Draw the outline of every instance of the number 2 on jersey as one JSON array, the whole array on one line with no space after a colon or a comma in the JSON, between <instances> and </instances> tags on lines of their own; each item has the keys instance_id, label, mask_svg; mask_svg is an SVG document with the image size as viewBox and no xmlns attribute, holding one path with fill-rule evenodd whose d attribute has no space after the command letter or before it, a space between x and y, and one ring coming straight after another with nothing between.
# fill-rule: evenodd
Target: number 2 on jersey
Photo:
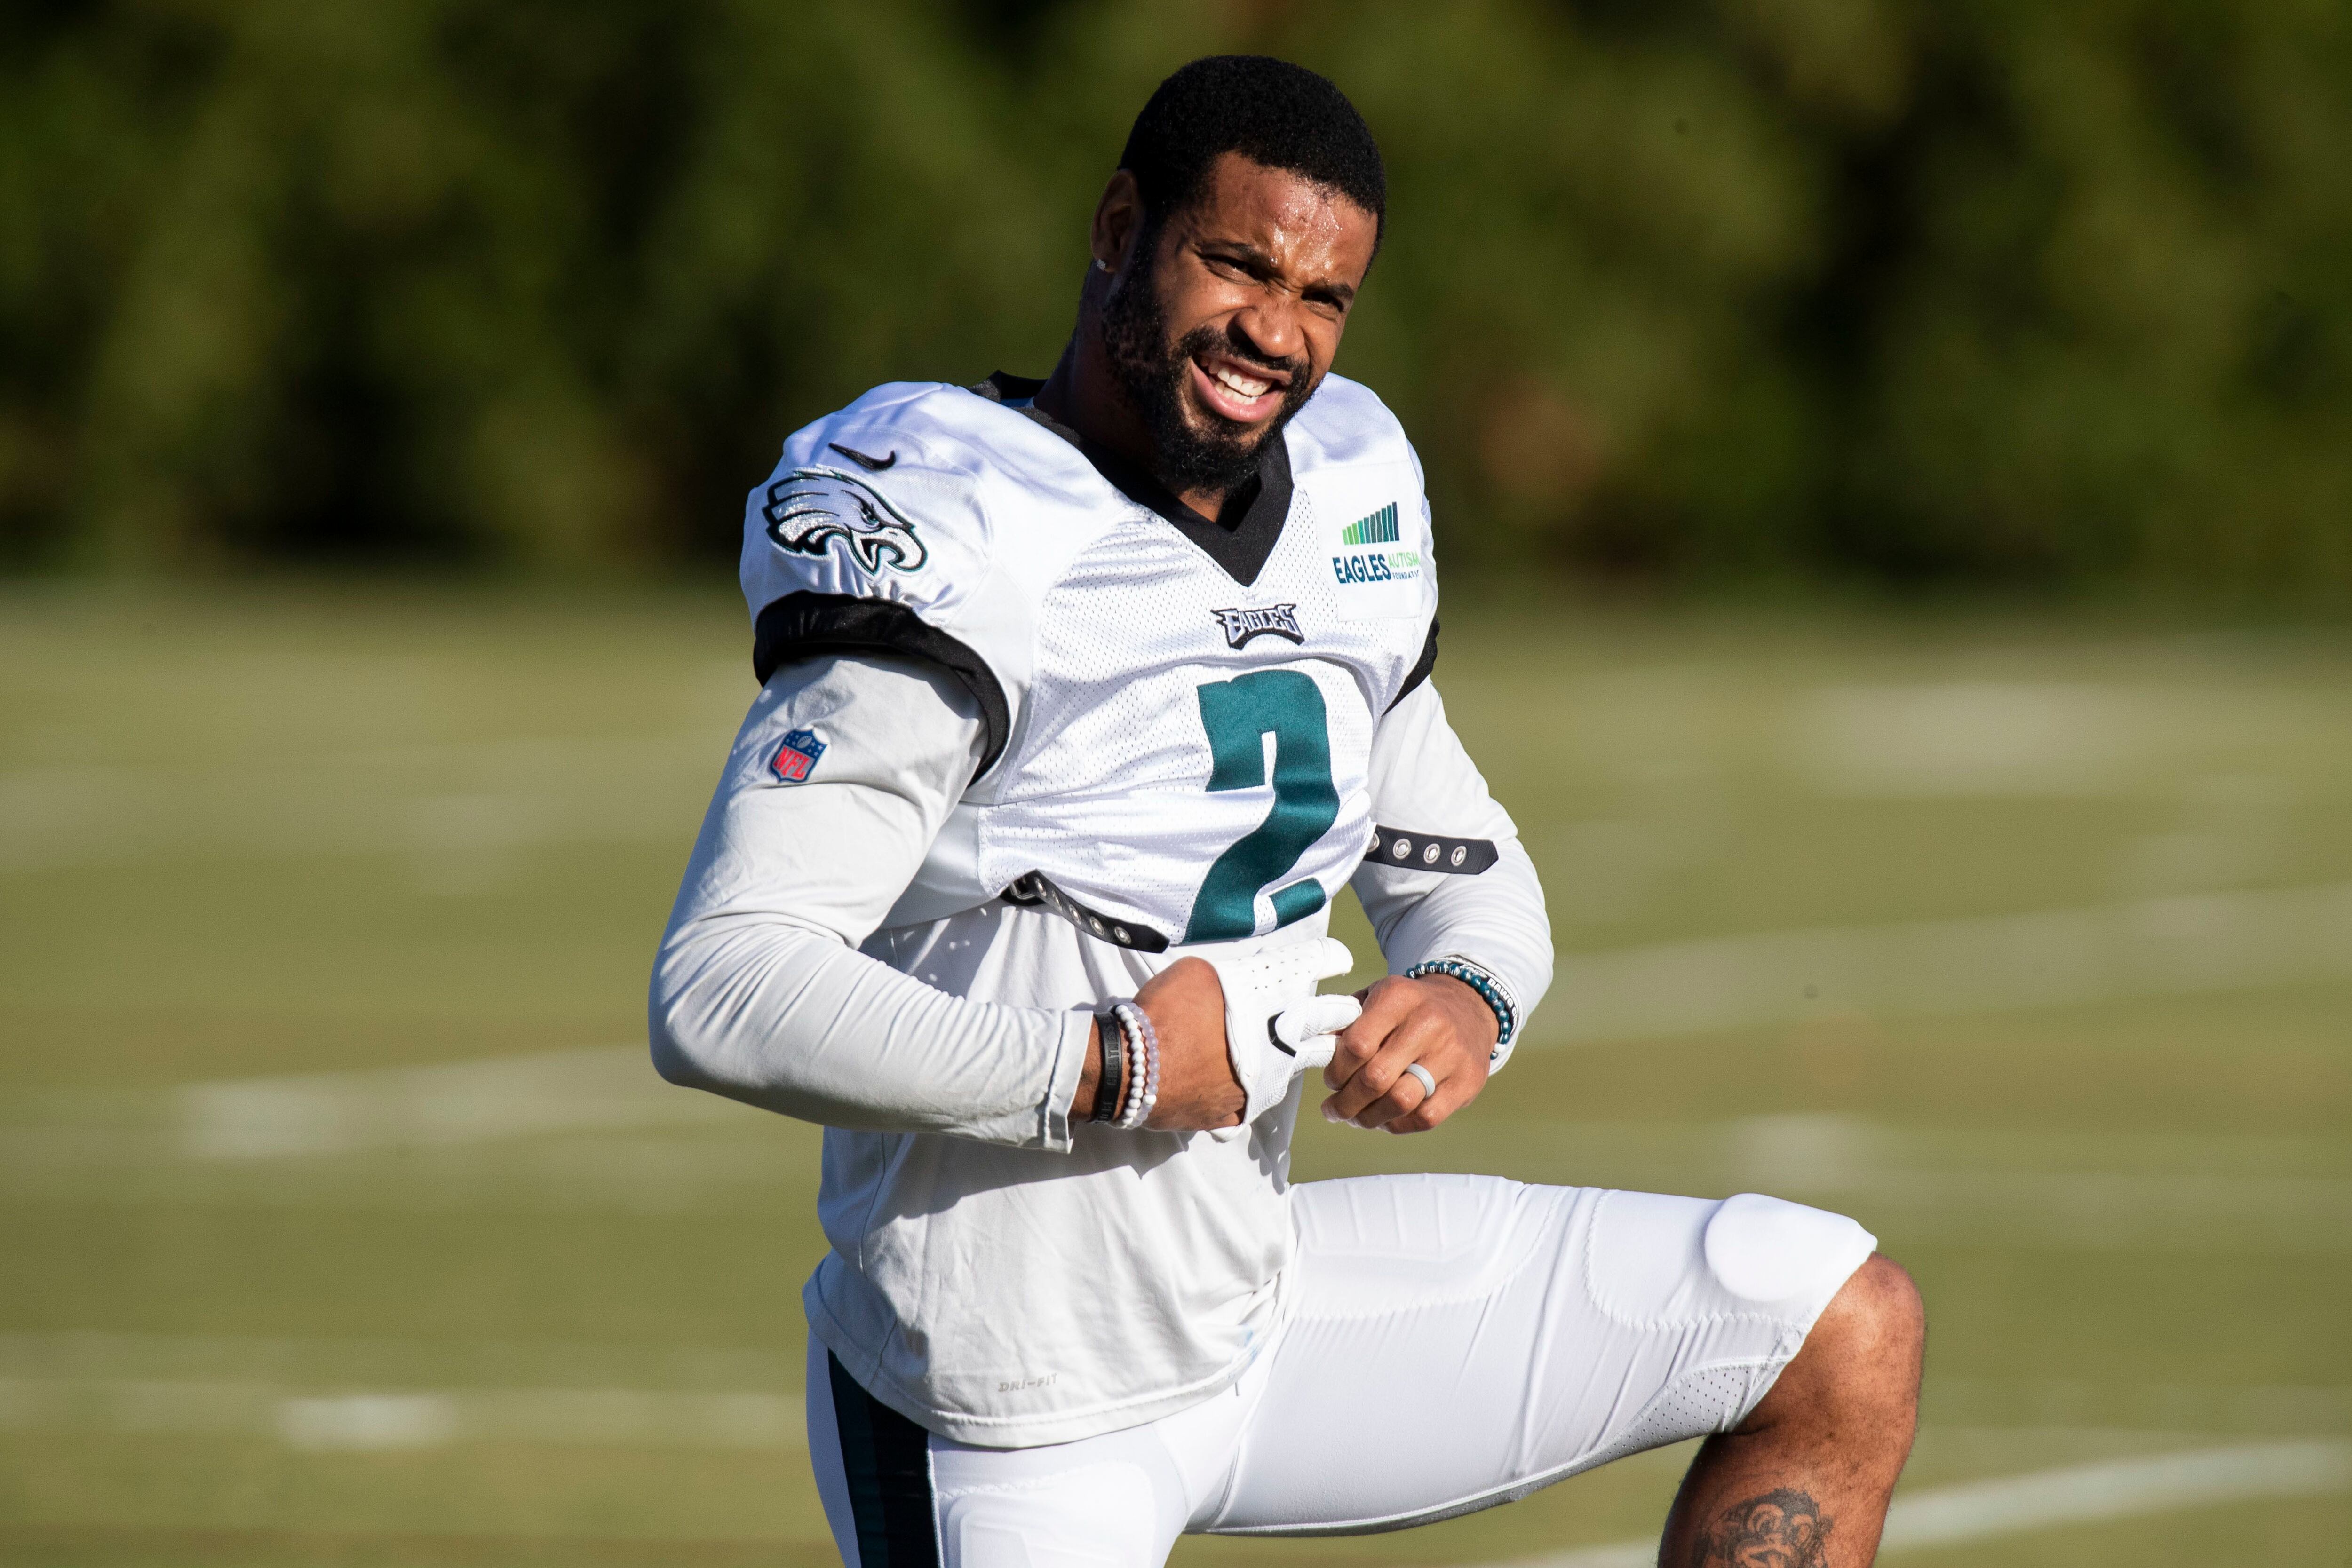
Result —
<instances>
[{"instance_id":1,"label":"number 2 on jersey","mask_svg":"<svg viewBox=\"0 0 2352 1568\"><path fill-rule=\"evenodd\" d=\"M1269 669L1200 686L1196 695L1213 758L1209 792L1261 788L1268 783L1264 737L1275 737L1271 779L1275 801L1265 820L1217 857L1196 898L1183 941L1189 943L1242 938L1255 933L1255 895L1289 871L1337 819L1339 803L1332 777L1326 707L1319 689L1311 677L1297 670ZM1276 929L1320 910L1326 896L1319 883L1309 877L1278 887L1271 894Z\"/></svg>"}]
</instances>

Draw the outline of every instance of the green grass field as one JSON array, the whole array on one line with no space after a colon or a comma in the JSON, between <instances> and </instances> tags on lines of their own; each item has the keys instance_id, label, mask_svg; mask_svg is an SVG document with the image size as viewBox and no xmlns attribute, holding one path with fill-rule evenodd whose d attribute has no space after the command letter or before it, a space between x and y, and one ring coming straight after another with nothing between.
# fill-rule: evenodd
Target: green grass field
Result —
<instances>
[{"instance_id":1,"label":"green grass field","mask_svg":"<svg viewBox=\"0 0 2352 1568\"><path fill-rule=\"evenodd\" d=\"M829 1563L799 1437L800 1281L816 1256L814 1130L657 1084L641 1063L644 974L723 746L752 690L740 608L719 597L617 600L226 591L207 599L14 590L0 615L0 1562L54 1565ZM1300 1175L1438 1168L1706 1193L1762 1188L1855 1213L1922 1281L1933 1320L1926 1425L1906 1491L2164 1455L2243 1448L2258 1479L2198 1507L2190 1487L2091 1518L1889 1553L1903 1563L2346 1565L2352 1533L2352 638L1965 619L1499 612L1452 611L1438 683L1547 876L1564 973L1515 1063L1473 1110L1425 1139L1307 1127ZM1486 1563L1636 1538L1655 1529L1685 1455L1669 1450L1435 1529L1351 1541L1184 1543L1184 1563ZM1352 906L1340 933L1374 957Z\"/></svg>"}]
</instances>

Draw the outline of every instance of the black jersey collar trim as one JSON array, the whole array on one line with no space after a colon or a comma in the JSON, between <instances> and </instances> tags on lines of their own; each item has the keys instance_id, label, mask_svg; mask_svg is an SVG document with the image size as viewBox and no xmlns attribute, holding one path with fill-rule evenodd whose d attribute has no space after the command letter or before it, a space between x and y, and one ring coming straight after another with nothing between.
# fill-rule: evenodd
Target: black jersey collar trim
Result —
<instances>
[{"instance_id":1,"label":"black jersey collar trim","mask_svg":"<svg viewBox=\"0 0 2352 1568\"><path fill-rule=\"evenodd\" d=\"M1169 521L1240 585L1253 585L1278 542L1293 499L1293 477L1285 432L1265 444L1256 477L1231 497L1218 519L1208 519L1186 505L1156 478L1129 461L1088 441L1030 403L1018 411L1074 445L1111 486L1130 500ZM996 402L1033 400L1045 382L998 371L970 390Z\"/></svg>"}]
</instances>

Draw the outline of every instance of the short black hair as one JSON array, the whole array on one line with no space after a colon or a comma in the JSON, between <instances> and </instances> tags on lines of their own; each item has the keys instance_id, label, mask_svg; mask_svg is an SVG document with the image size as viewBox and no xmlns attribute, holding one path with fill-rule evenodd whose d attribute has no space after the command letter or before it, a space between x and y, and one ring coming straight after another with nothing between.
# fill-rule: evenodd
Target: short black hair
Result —
<instances>
[{"instance_id":1,"label":"short black hair","mask_svg":"<svg viewBox=\"0 0 2352 1568\"><path fill-rule=\"evenodd\" d=\"M1265 56L1231 55L1204 57L1184 66L1160 84L1134 122L1118 165L1135 177L1150 220L1155 225L1198 198L1218 157L1234 152L1269 168L1293 172L1344 196L1376 218L1376 246L1385 220L1385 173L1378 145L1363 118L1334 83L1304 67Z\"/></svg>"}]
</instances>

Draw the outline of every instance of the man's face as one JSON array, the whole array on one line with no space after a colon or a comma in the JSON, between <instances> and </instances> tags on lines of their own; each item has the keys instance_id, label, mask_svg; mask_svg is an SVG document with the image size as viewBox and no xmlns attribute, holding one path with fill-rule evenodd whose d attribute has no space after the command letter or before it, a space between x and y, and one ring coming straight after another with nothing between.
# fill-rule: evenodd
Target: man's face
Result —
<instances>
[{"instance_id":1,"label":"man's face","mask_svg":"<svg viewBox=\"0 0 2352 1568\"><path fill-rule=\"evenodd\" d=\"M1104 335L1111 364L1151 434L1164 478L1179 491L1231 491L1253 475L1262 444L1302 405L1331 366L1349 313L1371 259L1378 227L1373 215L1328 189L1229 152L1219 160L1196 203L1144 229L1104 305Z\"/></svg>"}]
</instances>

